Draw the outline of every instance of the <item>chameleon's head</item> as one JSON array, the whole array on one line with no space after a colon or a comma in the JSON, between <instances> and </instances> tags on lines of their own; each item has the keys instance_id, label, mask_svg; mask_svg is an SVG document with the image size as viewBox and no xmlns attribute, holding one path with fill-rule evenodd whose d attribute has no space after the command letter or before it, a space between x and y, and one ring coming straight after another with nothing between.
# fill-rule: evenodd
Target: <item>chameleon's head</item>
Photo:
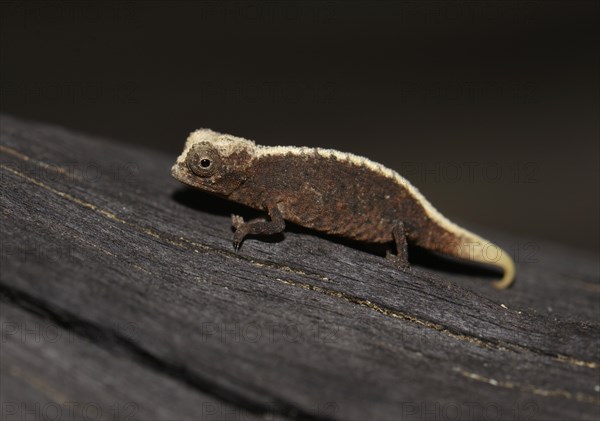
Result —
<instances>
[{"instance_id":1,"label":"chameleon's head","mask_svg":"<svg viewBox=\"0 0 600 421\"><path fill-rule=\"evenodd\" d=\"M186 184L222 196L228 196L240 186L247 178L247 168L251 165L254 155L255 145L252 141L228 135L221 134L208 129L200 129L191 133L187 140L184 150L172 168L173 177Z\"/></svg>"}]
</instances>

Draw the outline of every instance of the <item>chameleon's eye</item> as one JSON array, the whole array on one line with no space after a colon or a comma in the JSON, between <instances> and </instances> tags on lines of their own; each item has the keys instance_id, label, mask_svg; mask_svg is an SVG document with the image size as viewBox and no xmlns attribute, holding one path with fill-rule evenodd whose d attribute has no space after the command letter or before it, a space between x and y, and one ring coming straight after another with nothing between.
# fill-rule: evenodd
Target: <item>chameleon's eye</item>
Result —
<instances>
[{"instance_id":1,"label":"chameleon's eye","mask_svg":"<svg viewBox=\"0 0 600 421\"><path fill-rule=\"evenodd\" d=\"M195 145L188 154L187 163L190 170L196 175L202 177L209 177L213 175L217 168L219 161L218 152L211 147L202 145Z\"/></svg>"}]
</instances>

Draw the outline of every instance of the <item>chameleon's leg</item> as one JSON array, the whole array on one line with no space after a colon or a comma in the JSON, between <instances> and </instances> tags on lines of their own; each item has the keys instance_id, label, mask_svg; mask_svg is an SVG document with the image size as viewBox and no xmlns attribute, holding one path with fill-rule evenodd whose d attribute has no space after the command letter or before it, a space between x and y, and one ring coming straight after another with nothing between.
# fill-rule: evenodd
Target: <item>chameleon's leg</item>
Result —
<instances>
[{"instance_id":1,"label":"chameleon's leg","mask_svg":"<svg viewBox=\"0 0 600 421\"><path fill-rule=\"evenodd\" d=\"M396 247L396 254L388 253L388 257L391 258L398 267L403 270L408 269L410 266L408 259L408 255L406 234L403 222L399 221L394 227L392 232Z\"/></svg>"},{"instance_id":2,"label":"chameleon's leg","mask_svg":"<svg viewBox=\"0 0 600 421\"><path fill-rule=\"evenodd\" d=\"M240 215L232 215L232 224L235 229L233 237L233 244L235 251L238 251L245 237L250 234L257 235L271 235L283 232L285 228L285 222L281 213L277 206L270 207L267 208L271 221L267 221L263 219L255 219L247 222L246 223Z\"/></svg>"}]
</instances>

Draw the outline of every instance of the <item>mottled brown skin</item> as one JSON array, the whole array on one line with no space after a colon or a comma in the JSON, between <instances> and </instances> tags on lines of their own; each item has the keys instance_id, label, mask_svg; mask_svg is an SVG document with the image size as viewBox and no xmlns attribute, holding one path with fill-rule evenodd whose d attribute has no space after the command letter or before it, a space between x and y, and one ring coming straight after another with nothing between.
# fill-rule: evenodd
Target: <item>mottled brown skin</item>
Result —
<instances>
[{"instance_id":1,"label":"mottled brown skin","mask_svg":"<svg viewBox=\"0 0 600 421\"><path fill-rule=\"evenodd\" d=\"M395 241L397 250L397 260L400 266L407 267L406 241L428 249L446 252L453 246L455 238L432 221L428 216L419 202L397 181L367 167L333 157L324 157L315 152L304 154L266 155L254 159L243 151L224 158L206 142L194 146L188 154L184 163L179 164L177 178L188 184L254 208L268 211L271 221L257 220L246 222L239 216L232 216L232 222L235 229L233 246L237 249L247 234L273 234L284 231L286 219L302 226L329 234L366 242L383 243ZM211 163L210 171L205 172L201 165L202 159L209 159Z\"/></svg>"}]
</instances>

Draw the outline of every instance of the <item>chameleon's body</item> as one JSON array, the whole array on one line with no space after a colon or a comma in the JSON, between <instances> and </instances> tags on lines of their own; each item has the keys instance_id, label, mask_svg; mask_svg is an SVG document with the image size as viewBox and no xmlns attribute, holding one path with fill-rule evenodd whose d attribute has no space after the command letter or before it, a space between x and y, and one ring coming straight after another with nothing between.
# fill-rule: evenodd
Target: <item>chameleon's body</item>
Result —
<instances>
[{"instance_id":1,"label":"chameleon's body","mask_svg":"<svg viewBox=\"0 0 600 421\"><path fill-rule=\"evenodd\" d=\"M234 244L236 249L247 234L273 234L284 230L284 219L321 232L361 241L379 243L396 242L400 264L406 267L406 242L455 257L494 265L504 269L504 277L494 285L502 289L510 286L514 277L514 264L508 254L488 241L452 223L438 212L410 183L395 172L379 164L358 156L327 149L259 146L248 140L203 129L192 133L188 139L185 148L172 169L173 176L184 183L254 208L268 211L272 221L245 221L237 216L232 217L235 229Z\"/></svg>"}]
</instances>

